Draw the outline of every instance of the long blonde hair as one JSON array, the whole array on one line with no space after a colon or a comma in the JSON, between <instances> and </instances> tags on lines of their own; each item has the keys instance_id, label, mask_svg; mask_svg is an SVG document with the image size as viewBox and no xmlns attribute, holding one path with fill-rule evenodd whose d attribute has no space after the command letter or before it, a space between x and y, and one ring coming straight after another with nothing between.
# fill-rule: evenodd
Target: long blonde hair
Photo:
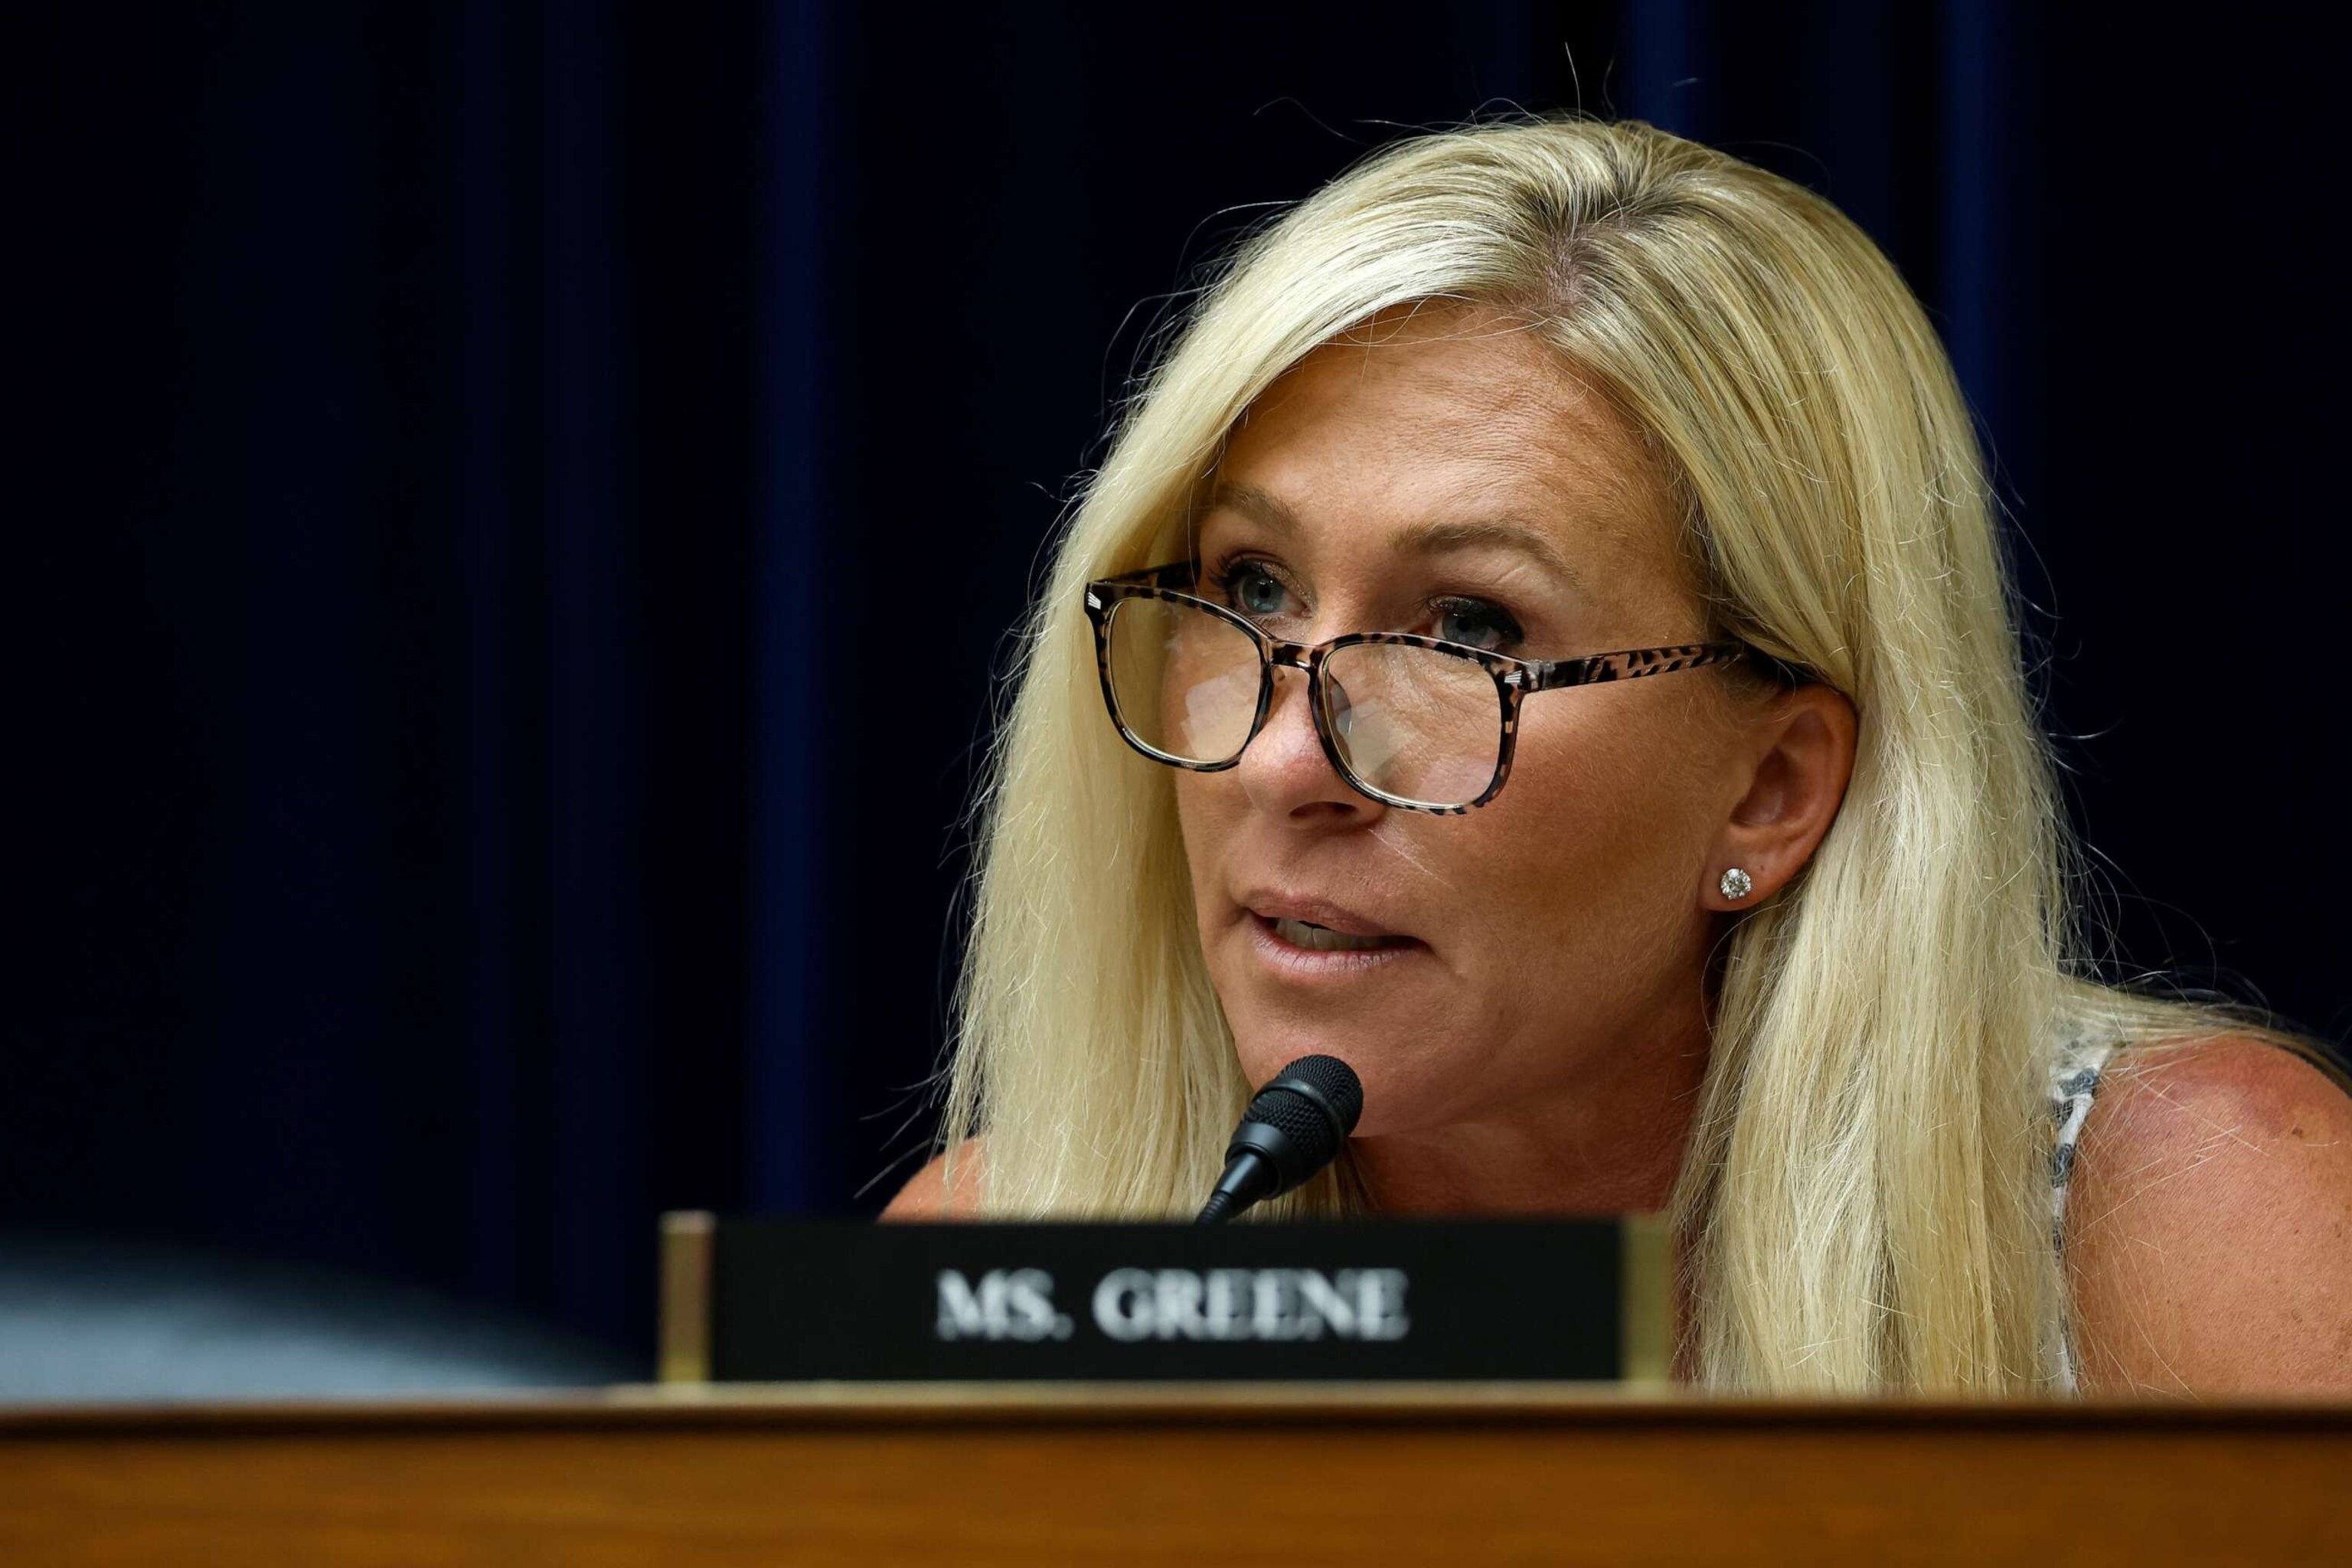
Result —
<instances>
[{"instance_id":1,"label":"long blonde hair","mask_svg":"<svg viewBox=\"0 0 2352 1568\"><path fill-rule=\"evenodd\" d=\"M1281 373L1332 337L1394 306L1454 300L1512 312L1607 391L1671 477L1719 629L1848 694L1861 715L1859 751L1844 806L1801 878L1736 924L1724 956L1706 1086L1674 1205L1693 1292L1692 1366L1711 1385L1758 1390L2011 1392L2044 1386L2063 1287L2051 1237L2047 1076L2053 1043L2071 1029L2184 1038L2209 1027L2208 1016L2081 980L2061 807L2031 707L1985 470L1956 376L1919 305L1884 255L1827 201L1778 176L1644 124L1567 118L1485 125L1404 141L1379 153L1241 245L1123 413L1110 452L1073 512L1024 634L978 810L979 853L942 1143L985 1134L984 1213L1006 1215L1182 1215L1207 1192L1248 1089L1200 951L1169 771L1128 753L1103 713L1081 600L1086 580L1149 564L1182 535L1190 504L1234 421ZM1343 1205L1344 1172L1293 1194L1276 1212L1329 1212Z\"/></svg>"}]
</instances>

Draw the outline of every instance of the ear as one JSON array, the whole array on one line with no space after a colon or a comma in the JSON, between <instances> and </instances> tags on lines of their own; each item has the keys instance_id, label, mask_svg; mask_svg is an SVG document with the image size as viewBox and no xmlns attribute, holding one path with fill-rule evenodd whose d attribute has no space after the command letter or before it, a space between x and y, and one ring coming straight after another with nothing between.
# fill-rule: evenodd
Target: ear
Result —
<instances>
[{"instance_id":1,"label":"ear","mask_svg":"<svg viewBox=\"0 0 2352 1568\"><path fill-rule=\"evenodd\" d=\"M1856 748L1857 717L1849 699L1827 686L1814 682L1775 695L1751 731L1753 744L1741 792L1718 833L1701 889L1702 906L1717 911L1755 908L1793 879L1810 858L1834 819L1850 781ZM1737 867L1747 873L1751 886L1742 898L1725 897L1719 882L1727 868Z\"/></svg>"}]
</instances>

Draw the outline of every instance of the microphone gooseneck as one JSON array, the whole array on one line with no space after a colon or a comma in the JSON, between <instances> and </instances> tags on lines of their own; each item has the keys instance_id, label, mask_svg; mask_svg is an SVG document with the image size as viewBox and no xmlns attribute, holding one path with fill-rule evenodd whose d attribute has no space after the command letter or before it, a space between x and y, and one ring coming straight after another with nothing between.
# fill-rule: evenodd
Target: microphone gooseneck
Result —
<instances>
[{"instance_id":1,"label":"microphone gooseneck","mask_svg":"<svg viewBox=\"0 0 2352 1568\"><path fill-rule=\"evenodd\" d=\"M1225 1170L1198 1216L1198 1225L1221 1224L1255 1204L1293 1189L1333 1161L1360 1117L1363 1097L1360 1079L1346 1063L1328 1055L1304 1057L1284 1068L1255 1094L1228 1144Z\"/></svg>"}]
</instances>

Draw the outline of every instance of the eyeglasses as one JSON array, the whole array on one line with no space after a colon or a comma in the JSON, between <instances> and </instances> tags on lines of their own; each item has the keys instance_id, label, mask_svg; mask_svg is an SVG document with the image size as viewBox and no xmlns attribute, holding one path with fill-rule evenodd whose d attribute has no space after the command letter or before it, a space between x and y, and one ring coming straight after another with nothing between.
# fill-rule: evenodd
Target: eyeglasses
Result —
<instances>
[{"instance_id":1,"label":"eyeglasses","mask_svg":"<svg viewBox=\"0 0 2352 1568\"><path fill-rule=\"evenodd\" d=\"M1323 751L1338 774L1359 793L1393 807L1457 816L1493 799L1508 776L1522 703L1528 693L1665 674L1750 658L1774 664L1744 642L1695 644L1613 652L1561 660L1523 659L1426 636L1387 632L1359 632L1311 646L1274 640L1244 616L1194 595L1199 564L1184 562L1091 582L1086 587L1086 608L1094 626L1101 689L1113 721L1129 745L1155 761L1194 772L1233 768L1269 717L1276 666L1307 671L1310 713Z\"/></svg>"}]
</instances>

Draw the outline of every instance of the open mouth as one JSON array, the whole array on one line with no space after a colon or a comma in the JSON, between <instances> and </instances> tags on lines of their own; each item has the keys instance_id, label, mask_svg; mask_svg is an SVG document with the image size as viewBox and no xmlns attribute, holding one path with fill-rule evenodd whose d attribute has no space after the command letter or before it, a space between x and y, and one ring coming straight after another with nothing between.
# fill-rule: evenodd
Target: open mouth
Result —
<instances>
[{"instance_id":1,"label":"open mouth","mask_svg":"<svg viewBox=\"0 0 2352 1568\"><path fill-rule=\"evenodd\" d=\"M1263 916L1255 916L1279 940L1304 950L1318 952L1358 952L1420 945L1415 938L1399 935L1370 937L1347 934L1308 921L1287 918L1269 920Z\"/></svg>"}]
</instances>

